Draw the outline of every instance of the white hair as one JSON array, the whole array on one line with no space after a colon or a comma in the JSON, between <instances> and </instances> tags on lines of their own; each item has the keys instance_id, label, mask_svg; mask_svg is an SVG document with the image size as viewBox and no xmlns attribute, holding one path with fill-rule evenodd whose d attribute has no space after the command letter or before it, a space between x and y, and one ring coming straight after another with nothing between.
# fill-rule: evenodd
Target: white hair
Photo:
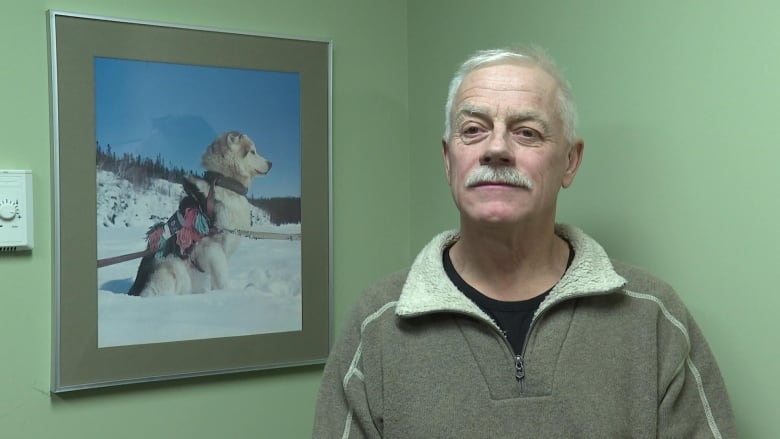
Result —
<instances>
[{"instance_id":1,"label":"white hair","mask_svg":"<svg viewBox=\"0 0 780 439\"><path fill-rule=\"evenodd\" d=\"M457 93L464 78L470 73L483 67L508 63L521 63L541 68L553 78L557 84L556 97L556 109L563 124L564 135L569 142L573 141L576 135L577 113L571 88L560 72L553 59L541 47L529 45L510 48L495 49L478 51L464 62L456 72L450 84L445 109L445 116L444 139L449 141L452 134L452 107Z\"/></svg>"}]
</instances>

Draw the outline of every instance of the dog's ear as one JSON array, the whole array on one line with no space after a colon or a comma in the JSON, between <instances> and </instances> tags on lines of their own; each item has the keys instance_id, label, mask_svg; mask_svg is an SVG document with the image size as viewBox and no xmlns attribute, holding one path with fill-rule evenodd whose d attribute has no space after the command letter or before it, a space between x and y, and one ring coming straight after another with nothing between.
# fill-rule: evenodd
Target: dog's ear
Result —
<instances>
[{"instance_id":1,"label":"dog's ear","mask_svg":"<svg viewBox=\"0 0 780 439\"><path fill-rule=\"evenodd\" d=\"M245 157L251 153L255 153L255 144L248 136L243 134L239 134L239 139L238 137L236 146L241 156Z\"/></svg>"},{"instance_id":2,"label":"dog's ear","mask_svg":"<svg viewBox=\"0 0 780 439\"><path fill-rule=\"evenodd\" d=\"M227 138L227 142L231 147L235 145L239 145L241 143L241 139L243 136L242 134L238 132L233 131L228 133Z\"/></svg>"}]
</instances>

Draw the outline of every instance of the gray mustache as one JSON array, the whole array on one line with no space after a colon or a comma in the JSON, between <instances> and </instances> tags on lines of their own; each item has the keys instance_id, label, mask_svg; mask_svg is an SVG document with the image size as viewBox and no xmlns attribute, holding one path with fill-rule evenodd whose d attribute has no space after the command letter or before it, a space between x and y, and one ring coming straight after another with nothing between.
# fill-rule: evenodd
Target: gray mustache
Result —
<instances>
[{"instance_id":1,"label":"gray mustache","mask_svg":"<svg viewBox=\"0 0 780 439\"><path fill-rule=\"evenodd\" d=\"M466 187L473 187L480 184L489 183L500 183L529 189L533 189L533 182L521 171L515 168L503 166L499 167L489 166L482 165L472 170L467 177L465 184Z\"/></svg>"}]
</instances>

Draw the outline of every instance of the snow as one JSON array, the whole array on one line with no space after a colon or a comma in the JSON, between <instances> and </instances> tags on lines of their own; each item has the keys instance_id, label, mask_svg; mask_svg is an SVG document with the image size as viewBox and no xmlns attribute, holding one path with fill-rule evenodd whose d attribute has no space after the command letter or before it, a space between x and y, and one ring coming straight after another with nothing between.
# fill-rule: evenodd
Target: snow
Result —
<instances>
[{"instance_id":1,"label":"snow","mask_svg":"<svg viewBox=\"0 0 780 439\"><path fill-rule=\"evenodd\" d=\"M104 347L283 332L300 331L302 327L301 272L301 241L241 238L240 248L228 259L232 277L230 288L191 295L147 297L130 296L126 294L133 282L140 259L98 268L98 347ZM142 190L106 171L98 171L97 224L97 250L99 259L145 250L145 232L154 223L166 220L176 209L183 193L180 185L157 179L149 188ZM270 223L266 212L256 208L252 212L252 230L279 233L300 233L300 224L276 226Z\"/></svg>"}]
</instances>

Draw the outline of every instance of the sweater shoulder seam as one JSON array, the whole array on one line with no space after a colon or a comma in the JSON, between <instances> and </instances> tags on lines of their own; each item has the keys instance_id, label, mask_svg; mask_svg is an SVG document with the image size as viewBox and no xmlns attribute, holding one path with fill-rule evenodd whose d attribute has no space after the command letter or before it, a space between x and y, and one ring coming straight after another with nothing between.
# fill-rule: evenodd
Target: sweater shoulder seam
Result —
<instances>
[{"instance_id":1,"label":"sweater shoulder seam","mask_svg":"<svg viewBox=\"0 0 780 439\"><path fill-rule=\"evenodd\" d=\"M360 330L359 341L352 359L345 375L342 381L342 386L345 392L347 392L347 388L352 377L356 377L359 381L364 381L363 373L358 366L361 360L363 345L363 334L368 325L380 318L386 311L395 307L398 300L385 303L375 311L364 318L360 325ZM342 436L344 438L349 437L352 424L353 415L353 411L351 408L346 417L344 429Z\"/></svg>"},{"instance_id":2,"label":"sweater shoulder seam","mask_svg":"<svg viewBox=\"0 0 780 439\"><path fill-rule=\"evenodd\" d=\"M722 437L714 417L704 386L701 376L691 356L691 343L688 331L684 324L671 313L661 299L651 294L632 291L627 289L622 292L630 297L643 300L648 300L655 303L661 311L664 318L680 331L686 343L687 350L687 354L682 364L679 365L674 373L678 373L683 367L687 367L695 381L698 394L701 404L711 432L716 439L721 439Z\"/></svg>"},{"instance_id":3,"label":"sweater shoulder seam","mask_svg":"<svg viewBox=\"0 0 780 439\"><path fill-rule=\"evenodd\" d=\"M375 321L380 317L388 310L395 307L397 300L385 303L375 311L364 318L360 325L360 331L359 342L354 354L352 360L343 380L343 386L345 390L352 376L357 376L362 382L362 373L358 367L362 355L363 339L363 334L368 326L370 324Z\"/></svg>"}]
</instances>

